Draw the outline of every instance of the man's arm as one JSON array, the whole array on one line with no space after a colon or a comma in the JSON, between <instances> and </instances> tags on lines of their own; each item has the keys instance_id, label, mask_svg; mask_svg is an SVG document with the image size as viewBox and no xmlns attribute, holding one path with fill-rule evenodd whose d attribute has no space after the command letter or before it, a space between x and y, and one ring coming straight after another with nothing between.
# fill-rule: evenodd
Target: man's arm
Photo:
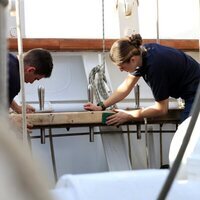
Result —
<instances>
[{"instance_id":1,"label":"man's arm","mask_svg":"<svg viewBox=\"0 0 200 200\"><path fill-rule=\"evenodd\" d=\"M22 112L22 106L18 105L16 101L14 100L13 100L10 105L10 108L14 109L12 110L19 114L23 113ZM26 105L26 111L27 113L31 113L35 112L35 108L30 105Z\"/></svg>"},{"instance_id":2,"label":"man's arm","mask_svg":"<svg viewBox=\"0 0 200 200\"><path fill-rule=\"evenodd\" d=\"M22 130L22 116L20 115L16 115L18 116L10 114L9 117L10 120L13 125L21 132ZM16 101L14 99L10 105L10 108L14 109L12 110L19 114L23 113L22 112L22 106L18 105ZM35 108L31 107L33 106L27 105L26 108L26 112L29 113L35 112ZM32 127L32 123L31 125L27 119L27 132L29 133L33 132L31 130L33 126Z\"/></svg>"},{"instance_id":3,"label":"man's arm","mask_svg":"<svg viewBox=\"0 0 200 200\"><path fill-rule=\"evenodd\" d=\"M17 113L21 113L21 106L19 106L15 100L13 100L10 105L10 108Z\"/></svg>"}]
</instances>

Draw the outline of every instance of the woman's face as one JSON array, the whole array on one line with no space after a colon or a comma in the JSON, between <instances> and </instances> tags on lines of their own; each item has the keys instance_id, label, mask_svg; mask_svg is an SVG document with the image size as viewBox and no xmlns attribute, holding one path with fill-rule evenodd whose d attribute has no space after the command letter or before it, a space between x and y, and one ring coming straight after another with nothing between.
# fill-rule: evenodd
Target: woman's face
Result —
<instances>
[{"instance_id":1,"label":"woman's face","mask_svg":"<svg viewBox=\"0 0 200 200\"><path fill-rule=\"evenodd\" d=\"M131 61L123 63L119 65L118 66L118 67L121 72L125 71L130 73L135 71L136 67L140 64L139 63L140 56L134 56L129 60Z\"/></svg>"}]
</instances>

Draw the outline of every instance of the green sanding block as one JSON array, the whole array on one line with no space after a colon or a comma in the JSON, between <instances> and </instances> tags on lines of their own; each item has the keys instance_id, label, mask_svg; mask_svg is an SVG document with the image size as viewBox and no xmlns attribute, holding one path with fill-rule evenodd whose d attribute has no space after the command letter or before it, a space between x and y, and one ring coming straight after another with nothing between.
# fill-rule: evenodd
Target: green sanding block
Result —
<instances>
[{"instance_id":1,"label":"green sanding block","mask_svg":"<svg viewBox=\"0 0 200 200\"><path fill-rule=\"evenodd\" d=\"M108 113L104 112L106 113L102 113L102 124L106 124L107 117L108 117L112 115L116 113Z\"/></svg>"}]
</instances>

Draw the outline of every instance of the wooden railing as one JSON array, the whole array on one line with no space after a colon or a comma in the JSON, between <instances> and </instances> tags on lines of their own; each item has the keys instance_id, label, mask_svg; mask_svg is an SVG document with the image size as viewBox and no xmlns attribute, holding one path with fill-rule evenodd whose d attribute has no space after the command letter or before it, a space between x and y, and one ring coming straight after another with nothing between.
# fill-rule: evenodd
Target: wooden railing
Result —
<instances>
[{"instance_id":1,"label":"wooden railing","mask_svg":"<svg viewBox=\"0 0 200 200\"><path fill-rule=\"evenodd\" d=\"M24 51L26 51L33 48L44 48L51 51L67 51L71 52L88 51L102 51L102 48L103 44L102 39L60 39L48 38L42 39L27 38L23 39L23 45ZM160 43L161 44L179 49L186 51L199 51L199 41L197 40L185 39L186 40L168 39L162 39L161 38ZM8 40L8 47L10 51L17 51L17 39L15 38L11 38L9 39ZM111 46L116 39L106 39L105 42L105 50L108 51L111 47ZM152 43L152 42L156 43L156 39L145 39L144 38L143 43Z\"/></svg>"}]
</instances>

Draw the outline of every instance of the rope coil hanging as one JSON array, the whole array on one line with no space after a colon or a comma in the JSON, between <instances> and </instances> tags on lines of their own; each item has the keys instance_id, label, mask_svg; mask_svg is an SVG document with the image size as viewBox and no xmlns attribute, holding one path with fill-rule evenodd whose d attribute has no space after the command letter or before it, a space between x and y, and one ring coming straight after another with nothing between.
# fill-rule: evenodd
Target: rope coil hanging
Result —
<instances>
[{"instance_id":1,"label":"rope coil hanging","mask_svg":"<svg viewBox=\"0 0 200 200\"><path fill-rule=\"evenodd\" d=\"M89 75L89 85L90 83L93 89L94 95L96 102L100 102L102 98L104 100L108 98L109 97L109 93L107 89L106 88L107 80L105 74L105 70L103 65L98 65L92 69Z\"/></svg>"},{"instance_id":2,"label":"rope coil hanging","mask_svg":"<svg viewBox=\"0 0 200 200\"><path fill-rule=\"evenodd\" d=\"M91 85L96 102L98 102L98 103L108 98L110 94L109 94L111 90L109 88L105 73L105 62L106 58L105 49L105 33L104 16L104 0L102 0L102 30L103 34L102 45L102 58L101 60L102 64L100 64L94 67L89 74L89 84Z\"/></svg>"}]
</instances>

